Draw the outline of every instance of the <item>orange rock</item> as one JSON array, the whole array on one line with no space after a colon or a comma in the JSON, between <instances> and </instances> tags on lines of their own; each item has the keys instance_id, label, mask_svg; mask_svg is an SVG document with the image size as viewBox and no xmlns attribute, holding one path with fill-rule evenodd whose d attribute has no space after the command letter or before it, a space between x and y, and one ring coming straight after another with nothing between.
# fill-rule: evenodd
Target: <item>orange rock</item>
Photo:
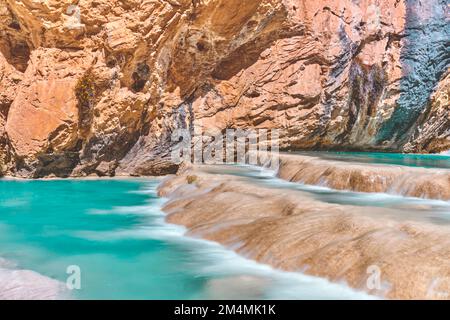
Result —
<instances>
[{"instance_id":1,"label":"orange rock","mask_svg":"<svg viewBox=\"0 0 450 320\"><path fill-rule=\"evenodd\" d=\"M13 159L9 144L9 139L5 131L5 127L10 107L16 96L16 92L22 80L22 74L7 62L0 51L0 177L3 173L8 171L8 167L12 166Z\"/></svg>"},{"instance_id":2,"label":"orange rock","mask_svg":"<svg viewBox=\"0 0 450 320\"><path fill-rule=\"evenodd\" d=\"M41 153L52 152L59 152L73 148L77 142L78 120L78 110L75 89L78 80L89 66L89 62L92 58L81 52L70 53L55 49L40 49L33 52L30 65L24 75L25 78L10 109L6 125L6 131L17 156L24 158L32 158Z\"/></svg>"},{"instance_id":3,"label":"orange rock","mask_svg":"<svg viewBox=\"0 0 450 320\"><path fill-rule=\"evenodd\" d=\"M24 77L23 86L9 81L8 100L14 99L8 124L9 138L20 156L26 156L30 173L37 171L37 155L52 150L59 152L74 152L75 165L94 167L100 163L105 152L112 155L110 160L126 170L137 168L142 172L152 173L152 163L166 162L170 134L175 128L193 126L192 131L212 130L221 131L227 128L275 128L280 130L280 147L288 149L338 148L392 150L412 152L429 152L440 151L448 146L448 123L436 124L432 118L445 116L446 107L431 108L410 126L426 127L422 135L409 129L405 137L395 136L379 141L379 133L384 124L395 114L401 94L414 86L414 77L406 78L412 68L404 63L420 58L440 67L429 69L439 75L445 63L433 63L446 54L427 57L425 50L410 50L411 45L420 45L415 37L415 22L425 35L434 31L426 29L431 21L440 22L441 6L435 6L433 0L412 4L404 0L321 1L275 0L240 1L232 0L120 1L116 0L80 1L75 5L69 0L40 2L0 0L0 51L5 59L0 59L1 68L11 66ZM78 119L77 114L85 115L71 93L76 80L89 69L95 76L96 97L91 102L95 114L95 130L90 127L91 119ZM127 136L121 130L114 138L100 137L103 128L112 126L102 120L118 123L129 117L128 110L139 110L129 119L131 128ZM120 111L104 107L105 101L117 94ZM189 116L184 124L179 123L179 110L188 108ZM432 87L436 81L430 72L430 78L418 81ZM436 37L436 51L446 47L441 37ZM137 107L132 101L135 94L144 105ZM44 93L44 87L52 88L53 93ZM440 94L436 92L433 99L441 101ZM413 54L407 60L400 57L406 54ZM407 13L418 20L406 19ZM418 72L420 78L427 72ZM36 120L27 120L31 114Z\"/></svg>"}]
</instances>

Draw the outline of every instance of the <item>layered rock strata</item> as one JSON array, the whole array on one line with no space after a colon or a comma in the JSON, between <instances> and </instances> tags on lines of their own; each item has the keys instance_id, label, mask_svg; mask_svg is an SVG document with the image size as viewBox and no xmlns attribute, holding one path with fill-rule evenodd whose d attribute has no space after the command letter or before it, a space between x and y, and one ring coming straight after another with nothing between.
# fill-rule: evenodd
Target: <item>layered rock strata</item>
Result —
<instances>
[{"instance_id":1,"label":"layered rock strata","mask_svg":"<svg viewBox=\"0 0 450 320\"><path fill-rule=\"evenodd\" d=\"M321 159L317 157L297 155L289 155L283 154L276 158L279 162L278 177L288 181L302 183L310 185L317 185L339 190L348 190L360 192L369 192L386 193L404 196L443 200L450 201L450 170L446 169L434 169L410 167L390 165L380 165L352 163Z\"/></svg>"},{"instance_id":2,"label":"layered rock strata","mask_svg":"<svg viewBox=\"0 0 450 320\"><path fill-rule=\"evenodd\" d=\"M159 188L160 195L167 197L168 201L164 208L169 222L186 226L190 236L199 237L218 242L249 258L282 269L326 278L332 281L343 282L354 288L385 298L402 299L447 299L450 291L450 233L447 227L399 217L394 209L348 206L325 203L312 199L308 194L297 191L276 192L272 189L251 184L231 176L210 175L191 168L166 180ZM376 285L371 278L375 271L379 280Z\"/></svg>"},{"instance_id":3,"label":"layered rock strata","mask_svg":"<svg viewBox=\"0 0 450 320\"><path fill-rule=\"evenodd\" d=\"M418 152L439 152L450 149L448 121L448 71L450 59L448 3L444 0L365 0L361 1L265 0L246 1L230 0L126 0L72 1L68 0L26 1L0 0L0 167L3 174L27 177L105 175L144 175L176 172L177 165L170 161L171 133L178 128L188 129L191 133L205 131L219 132L231 128L280 129L280 146L285 149L346 149Z\"/></svg>"}]
</instances>

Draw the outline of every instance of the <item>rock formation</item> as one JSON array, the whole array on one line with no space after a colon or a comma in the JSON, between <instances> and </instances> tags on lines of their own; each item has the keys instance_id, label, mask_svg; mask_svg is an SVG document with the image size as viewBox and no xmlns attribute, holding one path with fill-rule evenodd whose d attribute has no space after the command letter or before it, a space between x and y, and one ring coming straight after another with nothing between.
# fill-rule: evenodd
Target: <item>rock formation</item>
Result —
<instances>
[{"instance_id":1,"label":"rock formation","mask_svg":"<svg viewBox=\"0 0 450 320\"><path fill-rule=\"evenodd\" d=\"M52 300L65 299L69 298L68 291L63 282L58 281L29 270L25 270L17 269L17 266L10 262L0 258L0 300Z\"/></svg>"},{"instance_id":2,"label":"rock formation","mask_svg":"<svg viewBox=\"0 0 450 320\"><path fill-rule=\"evenodd\" d=\"M404 196L450 201L450 172L446 169L439 169L419 168L390 165L378 165L351 163L321 159L317 157L296 155L282 155L278 156L279 164L278 177L288 181L311 185L317 185L339 190L350 190L360 192L370 192L385 193Z\"/></svg>"},{"instance_id":3,"label":"rock formation","mask_svg":"<svg viewBox=\"0 0 450 320\"><path fill-rule=\"evenodd\" d=\"M280 128L280 142L283 149L348 149L417 152L438 152L450 149L448 86L448 72L450 61L450 28L447 1L443 0L347 0L325 1L299 0L101 0L95 1L51 0L39 1L17 0L0 0L0 170L3 174L27 177L105 175L149 175L175 172L177 167L169 158L171 132L178 128L188 128L192 131L222 131L227 128Z\"/></svg>"},{"instance_id":4,"label":"rock formation","mask_svg":"<svg viewBox=\"0 0 450 320\"><path fill-rule=\"evenodd\" d=\"M411 217L411 208L398 209L366 206L362 207L322 202L305 192L285 189L281 192L274 192L273 188L256 185L234 176L207 174L196 167L181 170L179 175L167 178L160 187L159 193L169 199L164 208L169 222L187 226L188 235L205 238L222 244L247 257L280 269L322 277L337 282L343 282L354 288L385 298L398 299L447 299L450 288L450 238L449 227ZM380 273L379 285L368 286L372 269Z\"/></svg>"}]
</instances>

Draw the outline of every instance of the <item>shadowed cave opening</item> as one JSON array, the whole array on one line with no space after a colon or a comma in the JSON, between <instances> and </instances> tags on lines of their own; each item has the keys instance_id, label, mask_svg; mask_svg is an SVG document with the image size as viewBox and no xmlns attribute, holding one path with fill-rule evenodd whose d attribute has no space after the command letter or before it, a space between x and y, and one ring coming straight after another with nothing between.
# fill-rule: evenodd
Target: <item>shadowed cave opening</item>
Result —
<instances>
[{"instance_id":1,"label":"shadowed cave opening","mask_svg":"<svg viewBox=\"0 0 450 320\"><path fill-rule=\"evenodd\" d=\"M136 92L139 92L143 90L146 84L150 77L150 67L145 63L142 62L137 64L136 68L132 75L133 82L132 86L132 90Z\"/></svg>"},{"instance_id":2,"label":"shadowed cave opening","mask_svg":"<svg viewBox=\"0 0 450 320\"><path fill-rule=\"evenodd\" d=\"M18 40L12 39L10 35L2 36L3 39L0 40L0 51L3 55L9 64L13 66L17 70L24 73L27 68L29 62L31 51L29 46L27 42L23 40Z\"/></svg>"}]
</instances>

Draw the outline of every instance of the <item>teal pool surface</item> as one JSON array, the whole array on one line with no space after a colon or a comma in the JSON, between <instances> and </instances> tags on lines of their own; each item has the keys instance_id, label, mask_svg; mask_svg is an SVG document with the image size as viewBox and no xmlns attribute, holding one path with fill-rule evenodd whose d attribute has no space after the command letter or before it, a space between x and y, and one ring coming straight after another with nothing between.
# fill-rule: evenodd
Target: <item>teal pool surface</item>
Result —
<instances>
[{"instance_id":1,"label":"teal pool surface","mask_svg":"<svg viewBox=\"0 0 450 320\"><path fill-rule=\"evenodd\" d=\"M399 165L415 167L438 168L450 169L450 155L438 154L408 154L392 153L358 152L297 152L295 153L311 156L317 156L325 159L349 162L351 162L385 164Z\"/></svg>"},{"instance_id":2,"label":"teal pool surface","mask_svg":"<svg viewBox=\"0 0 450 320\"><path fill-rule=\"evenodd\" d=\"M69 266L78 266L81 271L81 289L68 291L68 297L78 299L309 299L363 299L371 297L340 284L332 284L325 280L296 273L285 273L243 258L217 244L185 237L183 228L166 224L160 208L164 201L156 196L157 180L60 180L36 181L0 180L0 257L15 264L14 268L32 270L65 284L68 275L66 271Z\"/></svg>"}]
</instances>

